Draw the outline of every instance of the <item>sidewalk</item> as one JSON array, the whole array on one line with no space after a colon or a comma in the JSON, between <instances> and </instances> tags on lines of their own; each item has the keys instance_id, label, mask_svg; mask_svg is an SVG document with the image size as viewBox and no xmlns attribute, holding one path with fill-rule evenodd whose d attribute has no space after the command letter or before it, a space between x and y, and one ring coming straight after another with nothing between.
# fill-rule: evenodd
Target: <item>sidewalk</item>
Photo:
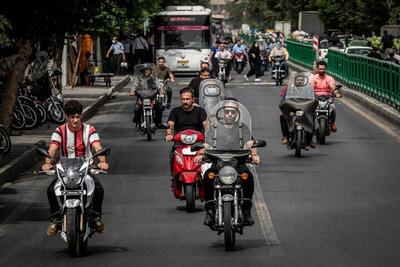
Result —
<instances>
[{"instance_id":1,"label":"sidewalk","mask_svg":"<svg viewBox=\"0 0 400 267\"><path fill-rule=\"evenodd\" d=\"M6 182L11 181L19 175L19 173L26 171L34 164L37 158L35 148L38 146L45 146L49 143L51 135L58 125L58 124L51 122L47 122L42 125L32 130L12 130L11 142L12 146L10 153L0 161L0 186ZM73 99L79 100L84 105L84 120L86 120L93 116L101 106L111 98L112 93L121 90L124 86L128 84L130 80L129 76L116 76L112 78L111 87L106 87L104 82L95 82L94 86L78 86L71 89L63 89L64 102Z\"/></svg>"}]
</instances>

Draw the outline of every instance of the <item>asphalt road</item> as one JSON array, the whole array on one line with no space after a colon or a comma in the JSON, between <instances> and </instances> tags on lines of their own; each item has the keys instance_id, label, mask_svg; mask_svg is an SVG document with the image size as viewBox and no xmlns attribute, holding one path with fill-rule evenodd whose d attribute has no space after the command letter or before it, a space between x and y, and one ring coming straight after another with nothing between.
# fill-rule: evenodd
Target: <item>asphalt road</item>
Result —
<instances>
[{"instance_id":1,"label":"asphalt road","mask_svg":"<svg viewBox=\"0 0 400 267\"><path fill-rule=\"evenodd\" d=\"M236 251L225 253L222 236L218 236L203 225L204 212L203 205L199 203L197 212L189 214L184 211L184 203L175 199L170 189L168 158L170 144L164 142L164 133L158 130L153 142L147 142L144 137L134 131L131 120L133 99L126 96L127 88L121 92L90 121L98 130L105 146L109 146L113 149L109 159L111 166L110 174L99 177L105 189L104 211L105 233L89 240L88 256L72 260L68 255L66 245L59 237L47 237L45 233L47 226L48 207L45 191L52 178L45 176L27 175L15 183L0 187L0 266L69 266L73 264L85 266L299 266L400 266L400 260L400 179L399 170L400 146L397 140L337 100L338 118L338 132L328 137L327 144L303 153L304 157L297 159L294 154L279 143L281 137L279 123L279 88L273 85L267 75L260 84L244 80L243 76L234 74L236 78L227 85L227 93L236 97L249 109L253 119L253 134L256 139L266 139L269 147L259 149L263 164L257 168L255 203L252 212L257 224L245 230L244 235L237 237ZM177 90L190 80L186 77L177 79L174 104L179 106Z\"/></svg>"}]
</instances>

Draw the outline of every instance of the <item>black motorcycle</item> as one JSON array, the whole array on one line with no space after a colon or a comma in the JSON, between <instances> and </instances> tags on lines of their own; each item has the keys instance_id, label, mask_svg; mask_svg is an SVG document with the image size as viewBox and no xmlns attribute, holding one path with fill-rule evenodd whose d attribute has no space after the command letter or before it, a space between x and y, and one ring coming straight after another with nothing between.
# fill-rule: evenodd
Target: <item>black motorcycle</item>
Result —
<instances>
[{"instance_id":1,"label":"black motorcycle","mask_svg":"<svg viewBox=\"0 0 400 267\"><path fill-rule=\"evenodd\" d=\"M330 124L331 118L331 105L333 105L335 99L335 95L333 94L329 94L331 95L323 96L319 96L317 97L318 101L318 106L315 112L315 118L318 123L318 127L316 127L315 132L317 139L318 143L321 144L325 144L326 135L327 136L329 136L331 132ZM337 84L336 89L336 90L340 89L342 86Z\"/></svg>"},{"instance_id":2,"label":"black motorcycle","mask_svg":"<svg viewBox=\"0 0 400 267\"><path fill-rule=\"evenodd\" d=\"M301 150L307 150L306 146L311 141L314 129L314 113L319 102L315 98L314 91L308 84L308 78L312 73L305 73L303 74L296 74L294 78L289 80L287 92L285 98L281 100L279 107L288 125L290 135L289 138L288 149L295 149L295 157L301 157ZM300 79L301 76L303 82L295 84L294 79Z\"/></svg>"},{"instance_id":3,"label":"black motorcycle","mask_svg":"<svg viewBox=\"0 0 400 267\"><path fill-rule=\"evenodd\" d=\"M282 62L286 60L285 59L284 56L275 56L271 58L273 66L272 72L272 76L275 81L276 85L282 85L283 81L283 80L286 76L286 72L282 67Z\"/></svg>"},{"instance_id":4,"label":"black motorcycle","mask_svg":"<svg viewBox=\"0 0 400 267\"><path fill-rule=\"evenodd\" d=\"M206 205L211 205L216 214L209 214L214 219L209 228L219 234L224 234L224 242L226 250L233 250L235 245L236 237L236 233L243 234L244 227L249 225L245 223L243 207L244 203L251 200L243 197L243 189L242 185L243 181L249 178L250 171L246 164L251 162L250 154L253 147L262 147L266 146L266 142L262 140L256 141L252 140L251 129L251 119L246 107L235 101L225 100L217 104L210 113L210 127L206 133L206 144L196 144L192 146L192 150L198 150L205 147L206 162L210 162L212 166L210 170L203 179L208 179L213 181L214 193L214 199L207 201Z\"/></svg>"}]
</instances>

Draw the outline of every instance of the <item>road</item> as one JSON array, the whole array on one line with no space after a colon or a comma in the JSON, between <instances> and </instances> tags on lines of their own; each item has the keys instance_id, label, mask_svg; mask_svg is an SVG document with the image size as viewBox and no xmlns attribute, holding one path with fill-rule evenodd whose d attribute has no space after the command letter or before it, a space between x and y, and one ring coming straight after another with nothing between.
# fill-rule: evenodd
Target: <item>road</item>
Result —
<instances>
[{"instance_id":1,"label":"road","mask_svg":"<svg viewBox=\"0 0 400 267\"><path fill-rule=\"evenodd\" d=\"M235 75L235 79L227 85L227 93L236 97L249 109L253 120L253 134L256 139L266 139L268 147L259 150L263 164L257 168L255 203L252 213L256 220L254 227L245 228L244 235L238 236L235 252L224 252L223 236L218 236L203 225L204 212L203 205L199 204L196 212L189 214L184 211L184 203L175 200L170 189L169 165L168 156L170 145L164 141L164 133L158 130L153 142L147 142L144 137L134 131L132 121L132 99L126 96L127 87L90 120L100 133L104 145L113 148L109 159L111 167L110 174L99 177L105 189L104 212L105 234L95 236L89 241L88 255L82 258L72 259L67 255L66 244L58 237L46 237L48 209L45 191L52 178L45 176L26 175L13 184L8 184L0 188L0 266L69 266L73 264L87 266L323 266L400 266L400 193L399 165L400 147L398 140L341 102L337 101L338 117L338 132L328 137L327 144L305 152L301 159L294 157L294 152L279 144L281 137L279 123L279 87L274 86L266 76L260 84L244 80L243 75ZM174 104L179 105L177 89L190 81L188 77L177 79L174 92Z\"/></svg>"}]
</instances>

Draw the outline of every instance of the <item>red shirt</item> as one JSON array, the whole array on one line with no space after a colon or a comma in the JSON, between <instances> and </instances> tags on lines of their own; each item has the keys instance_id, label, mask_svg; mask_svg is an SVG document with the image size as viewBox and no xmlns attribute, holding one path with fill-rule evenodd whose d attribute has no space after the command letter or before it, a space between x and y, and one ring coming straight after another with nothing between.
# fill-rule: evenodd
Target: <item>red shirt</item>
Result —
<instances>
[{"instance_id":1,"label":"red shirt","mask_svg":"<svg viewBox=\"0 0 400 267\"><path fill-rule=\"evenodd\" d=\"M330 76L326 74L321 78L319 74L315 74L311 76L309 81L310 85L314 88L314 92L316 96L329 95L331 91L335 90L335 83L334 79Z\"/></svg>"}]
</instances>

